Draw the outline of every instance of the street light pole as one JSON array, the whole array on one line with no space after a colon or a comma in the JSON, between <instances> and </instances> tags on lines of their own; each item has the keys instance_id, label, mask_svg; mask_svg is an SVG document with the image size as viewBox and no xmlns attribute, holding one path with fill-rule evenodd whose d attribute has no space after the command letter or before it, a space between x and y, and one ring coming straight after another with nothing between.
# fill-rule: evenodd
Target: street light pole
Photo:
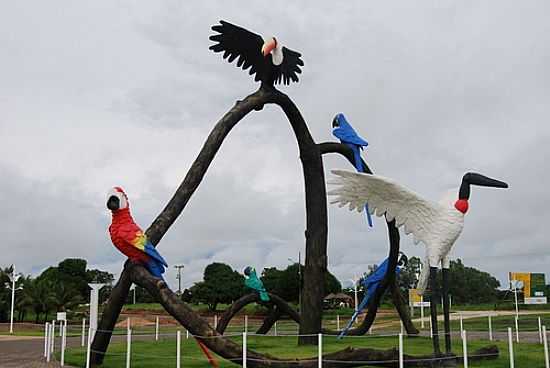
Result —
<instances>
[{"instance_id":1,"label":"street light pole","mask_svg":"<svg viewBox=\"0 0 550 368\"><path fill-rule=\"evenodd\" d=\"M12 265L12 275L10 278L12 283L11 288L12 293L11 298L11 306L10 327L10 334L13 334L13 323L14 313L15 295L16 287L15 289L15 284L18 279L19 279L20 275L17 275L16 272L15 265ZM18 290L22 288L18 288L17 290Z\"/></svg>"},{"instance_id":2,"label":"street light pole","mask_svg":"<svg viewBox=\"0 0 550 368\"><path fill-rule=\"evenodd\" d=\"M178 273L176 276L176 279L178 279L178 290L177 294L180 295L181 295L181 271L184 267L184 265L175 265L174 268L176 268Z\"/></svg>"}]
</instances>

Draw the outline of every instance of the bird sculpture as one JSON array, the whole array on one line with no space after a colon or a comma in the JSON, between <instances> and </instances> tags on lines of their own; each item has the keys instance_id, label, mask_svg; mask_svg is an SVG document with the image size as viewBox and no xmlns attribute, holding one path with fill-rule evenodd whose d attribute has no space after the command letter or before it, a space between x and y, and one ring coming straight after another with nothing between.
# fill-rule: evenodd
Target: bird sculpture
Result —
<instances>
[{"instance_id":1,"label":"bird sculpture","mask_svg":"<svg viewBox=\"0 0 550 368\"><path fill-rule=\"evenodd\" d=\"M359 305L357 306L355 311L347 325L340 333L338 337L340 339L345 336L361 312L368 306L370 301L387 272L389 262L389 258L386 258L374 271L372 274L362 279L361 283L365 291L365 295ZM401 256L395 269L396 277L399 275L402 267L405 267L408 261L407 257L400 251Z\"/></svg>"},{"instance_id":2,"label":"bird sculpture","mask_svg":"<svg viewBox=\"0 0 550 368\"><path fill-rule=\"evenodd\" d=\"M507 183L476 173L466 173L462 179L457 198L455 194L445 196L443 200L438 203L428 201L392 180L381 176L338 170L332 170L336 176L332 183L338 186L327 193L335 199L330 203L335 203L342 207L349 204L350 210L363 211L365 201L370 204L370 212L380 216L385 214L387 222L395 220L397 227L403 226L406 234L413 234L415 244L422 242L425 246L426 254L423 262L424 266L422 270L417 288L421 294L425 291L429 280L431 292L430 300L434 351L436 355L440 354L437 326L437 308L436 281L437 269L441 264L443 280L443 300L446 352L450 354L451 348L448 290L450 260L449 252L463 230L464 216L468 212L471 185L500 188L508 188Z\"/></svg>"},{"instance_id":3,"label":"bird sculpture","mask_svg":"<svg viewBox=\"0 0 550 368\"><path fill-rule=\"evenodd\" d=\"M257 277L256 271L253 267L249 266L244 269L245 279L245 286L256 291L259 295L262 301L266 302L270 300L269 296L264 286L262 281Z\"/></svg>"},{"instance_id":4,"label":"bird sculpture","mask_svg":"<svg viewBox=\"0 0 550 368\"><path fill-rule=\"evenodd\" d=\"M334 117L332 124L333 130L332 132L335 137L339 139L341 143L347 145L353 151L354 159L354 165L358 173L359 172L366 172L361 158L361 151L363 148L368 146L368 142L359 136L341 112ZM365 206L365 211L368 223L371 228L373 225L372 219L367 203Z\"/></svg>"},{"instance_id":5,"label":"bird sculpture","mask_svg":"<svg viewBox=\"0 0 550 368\"><path fill-rule=\"evenodd\" d=\"M112 222L109 228L110 237L115 247L132 261L143 264L154 277L161 278L167 266L166 262L147 238L143 231L135 222L130 213L128 197L121 187L115 187L108 193L107 207L112 213Z\"/></svg>"},{"instance_id":6,"label":"bird sculpture","mask_svg":"<svg viewBox=\"0 0 550 368\"><path fill-rule=\"evenodd\" d=\"M219 24L213 25L212 30L218 33L210 36L210 40L216 42L208 48L217 53L223 52L223 57L230 63L237 59L236 65L244 70L250 69L249 74L254 76L254 81L261 81L264 85L272 86L277 83L282 83L287 85L291 82L299 82L298 76L301 72L301 68L304 64L301 58L301 54L287 48L278 40L274 37L263 38L259 35L231 23L221 20Z\"/></svg>"}]
</instances>

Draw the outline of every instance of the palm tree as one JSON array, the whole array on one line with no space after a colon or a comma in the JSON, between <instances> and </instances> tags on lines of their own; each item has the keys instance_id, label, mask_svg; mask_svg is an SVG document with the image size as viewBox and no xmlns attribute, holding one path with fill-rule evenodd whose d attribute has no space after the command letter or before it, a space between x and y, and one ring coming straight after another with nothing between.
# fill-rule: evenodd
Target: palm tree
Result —
<instances>
[{"instance_id":1,"label":"palm tree","mask_svg":"<svg viewBox=\"0 0 550 368\"><path fill-rule=\"evenodd\" d=\"M48 313L55 304L56 300L53 284L46 280L34 279L24 288L25 297L30 299L31 303L31 307L35 314L35 322L39 323L40 315L44 314L43 322L47 321Z\"/></svg>"},{"instance_id":2,"label":"palm tree","mask_svg":"<svg viewBox=\"0 0 550 368\"><path fill-rule=\"evenodd\" d=\"M32 300L28 294L24 292L24 291L32 282L31 276L27 276L20 279L19 282L24 290L17 295L16 299L15 308L18 312L18 320L23 321L27 312L32 306Z\"/></svg>"},{"instance_id":3,"label":"palm tree","mask_svg":"<svg viewBox=\"0 0 550 368\"><path fill-rule=\"evenodd\" d=\"M4 322L8 320L8 313L10 306L10 300L9 289L3 286L10 281L9 276L10 268L0 269L0 322Z\"/></svg>"}]
</instances>

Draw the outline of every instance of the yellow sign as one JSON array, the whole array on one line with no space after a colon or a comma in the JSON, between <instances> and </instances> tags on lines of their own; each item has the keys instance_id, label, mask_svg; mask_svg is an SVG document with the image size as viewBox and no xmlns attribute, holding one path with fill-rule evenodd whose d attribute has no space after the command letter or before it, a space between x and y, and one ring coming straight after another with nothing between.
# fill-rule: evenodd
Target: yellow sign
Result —
<instances>
[{"instance_id":1,"label":"yellow sign","mask_svg":"<svg viewBox=\"0 0 550 368\"><path fill-rule=\"evenodd\" d=\"M519 289L520 285L515 285L515 283L520 282L523 284L523 292L525 296L531 296L531 273L522 273L510 272L509 275L509 279L512 284L512 288L518 287Z\"/></svg>"},{"instance_id":2,"label":"yellow sign","mask_svg":"<svg viewBox=\"0 0 550 368\"><path fill-rule=\"evenodd\" d=\"M422 302L422 298L417 289L413 288L414 289L409 289L409 305L417 305L417 304Z\"/></svg>"}]
</instances>

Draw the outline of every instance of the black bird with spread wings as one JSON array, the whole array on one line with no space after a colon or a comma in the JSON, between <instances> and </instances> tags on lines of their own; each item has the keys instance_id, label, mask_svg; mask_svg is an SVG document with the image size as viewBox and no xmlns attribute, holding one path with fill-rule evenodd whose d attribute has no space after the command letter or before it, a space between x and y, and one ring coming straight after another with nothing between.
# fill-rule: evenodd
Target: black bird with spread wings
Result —
<instances>
[{"instance_id":1,"label":"black bird with spread wings","mask_svg":"<svg viewBox=\"0 0 550 368\"><path fill-rule=\"evenodd\" d=\"M214 25L212 29L216 34L210 36L210 40L216 42L208 48L217 53L223 52L223 58L228 60L230 63L237 59L237 67L242 67L243 71L249 69L249 74L254 76L255 81L260 81L265 84L272 85L278 83L283 83L287 86L291 82L298 82L298 76L301 72L301 68L304 64L301 58L301 54L285 47L280 44L275 37L271 37L265 40L260 36L243 28L221 20L219 24Z\"/></svg>"}]
</instances>

